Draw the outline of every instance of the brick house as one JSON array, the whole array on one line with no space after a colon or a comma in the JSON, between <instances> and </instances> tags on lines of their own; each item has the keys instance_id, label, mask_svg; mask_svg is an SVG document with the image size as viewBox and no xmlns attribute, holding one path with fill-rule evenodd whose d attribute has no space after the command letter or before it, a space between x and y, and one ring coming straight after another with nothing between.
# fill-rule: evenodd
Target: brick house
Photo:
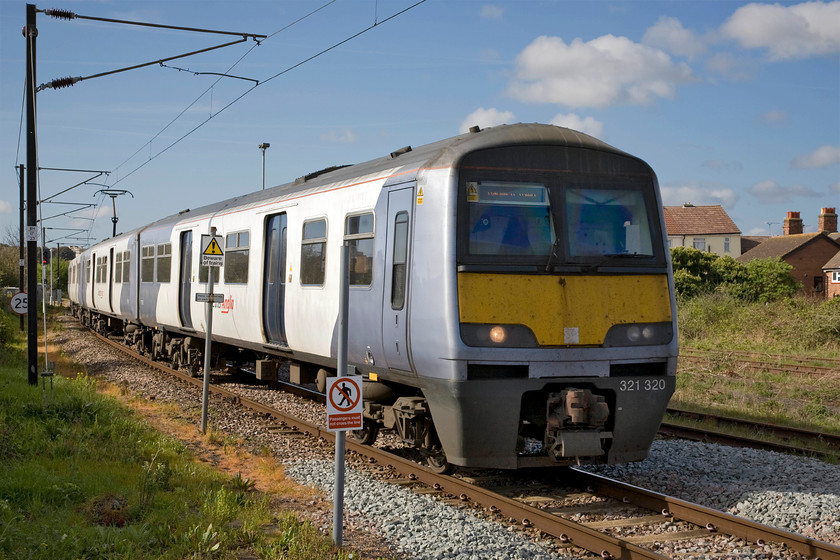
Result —
<instances>
[{"instance_id":1,"label":"brick house","mask_svg":"<svg viewBox=\"0 0 840 560\"><path fill-rule=\"evenodd\" d=\"M823 270L825 277L825 288L826 297L829 299L840 296L840 250L835 256L824 265Z\"/></svg>"},{"instance_id":2,"label":"brick house","mask_svg":"<svg viewBox=\"0 0 840 560\"><path fill-rule=\"evenodd\" d=\"M720 205L698 206L688 203L681 206L663 206L666 229L670 248L683 246L734 258L741 254L741 232L732 220Z\"/></svg>"},{"instance_id":3,"label":"brick house","mask_svg":"<svg viewBox=\"0 0 840 560\"><path fill-rule=\"evenodd\" d=\"M783 228L784 235L770 238L737 258L738 262L745 263L756 258L769 258L778 257L792 266L791 275L802 283L804 293L814 295L822 295L827 289L826 274L823 267L835 258L840 250L840 242L833 239L831 234L837 231L837 216L833 208L823 208L819 218L818 233L803 233L802 219L799 212L789 212L784 221Z\"/></svg>"}]
</instances>

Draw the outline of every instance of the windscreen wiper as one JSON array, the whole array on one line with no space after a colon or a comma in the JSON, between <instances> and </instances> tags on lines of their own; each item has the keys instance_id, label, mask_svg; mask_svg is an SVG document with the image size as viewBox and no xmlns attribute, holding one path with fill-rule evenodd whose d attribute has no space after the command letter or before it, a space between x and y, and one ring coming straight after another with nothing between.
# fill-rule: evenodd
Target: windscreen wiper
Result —
<instances>
[{"instance_id":1,"label":"windscreen wiper","mask_svg":"<svg viewBox=\"0 0 840 560\"><path fill-rule=\"evenodd\" d=\"M655 255L632 253L617 253L615 254L605 254L601 260L583 267L585 272L589 272L597 270L604 265L617 260L630 259L651 259Z\"/></svg>"},{"instance_id":2,"label":"windscreen wiper","mask_svg":"<svg viewBox=\"0 0 840 560\"><path fill-rule=\"evenodd\" d=\"M557 253L559 249L561 236L557 236L554 241L550 251L548 261L545 268L545 272L550 272L554 259L557 257Z\"/></svg>"}]
</instances>

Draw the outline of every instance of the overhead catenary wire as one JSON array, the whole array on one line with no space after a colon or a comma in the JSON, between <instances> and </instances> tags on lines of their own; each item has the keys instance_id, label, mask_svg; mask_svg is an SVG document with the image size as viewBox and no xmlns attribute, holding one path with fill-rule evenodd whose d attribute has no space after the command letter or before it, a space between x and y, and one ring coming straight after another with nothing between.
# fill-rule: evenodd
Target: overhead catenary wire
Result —
<instances>
[{"instance_id":1,"label":"overhead catenary wire","mask_svg":"<svg viewBox=\"0 0 840 560\"><path fill-rule=\"evenodd\" d=\"M426 2L428 0L420 0L410 6L380 21L376 21L371 25L352 35L340 41L297 63L292 65L251 87L210 116L177 139L123 176L115 181L115 185L119 183L144 167L152 161L172 148L201 128L211 120L239 101L259 87L317 58L391 20Z\"/></svg>"},{"instance_id":2,"label":"overhead catenary wire","mask_svg":"<svg viewBox=\"0 0 840 560\"><path fill-rule=\"evenodd\" d=\"M139 153L148 147L151 148L152 143L159 137L177 121L222 80L222 77L219 77L159 131L147 142L141 146L121 163L114 168L115 172L130 161ZM338 0L329 0L328 2L302 16L296 20L268 35L267 40L316 14ZM259 45L259 43L254 45L249 49L225 71L229 73ZM153 157L151 153L147 161L151 161ZM123 179L118 178L117 183Z\"/></svg>"}]
</instances>

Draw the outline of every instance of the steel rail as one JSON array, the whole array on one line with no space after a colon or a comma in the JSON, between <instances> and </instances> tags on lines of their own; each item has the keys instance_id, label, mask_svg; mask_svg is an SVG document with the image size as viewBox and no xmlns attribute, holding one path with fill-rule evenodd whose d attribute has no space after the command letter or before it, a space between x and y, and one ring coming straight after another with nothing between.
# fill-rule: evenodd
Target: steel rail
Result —
<instances>
[{"instance_id":1,"label":"steel rail","mask_svg":"<svg viewBox=\"0 0 840 560\"><path fill-rule=\"evenodd\" d=\"M777 528L768 526L740 517L631 485L573 468L571 470L581 483L589 487L594 487L595 491L655 511L667 512L677 518L697 525L706 527L711 531L720 531L755 543L776 542L806 556L823 560L840 560L840 547Z\"/></svg>"},{"instance_id":2,"label":"steel rail","mask_svg":"<svg viewBox=\"0 0 840 560\"><path fill-rule=\"evenodd\" d=\"M690 361L709 361L717 359L728 359L744 365L753 370L765 370L770 372L800 375L834 377L840 375L840 361L837 365L827 366L807 365L800 363L784 363L795 361L806 361L801 358L770 355L755 355L743 352L706 351L683 349L680 354L680 359ZM754 359L754 356L763 357L768 359ZM823 360L833 364L835 360Z\"/></svg>"},{"instance_id":3,"label":"steel rail","mask_svg":"<svg viewBox=\"0 0 840 560\"><path fill-rule=\"evenodd\" d=\"M804 442L820 442L835 448L834 454L840 454L840 435L801 428L758 422L750 420L719 415L711 413L688 411L669 407L666 411L669 415L677 417L687 417L701 421L708 420L714 421L719 425L729 425L745 429L755 430L782 439L798 439ZM705 434L709 440L726 443L732 442L746 446L784 452L789 452L824 457L833 455L831 451L823 451L791 444L771 442L693 426L685 426L664 421L659 432L692 439L702 439Z\"/></svg>"},{"instance_id":4,"label":"steel rail","mask_svg":"<svg viewBox=\"0 0 840 560\"><path fill-rule=\"evenodd\" d=\"M346 448L388 467L392 467L405 476L439 490L483 506L491 511L498 512L520 521L523 525L536 528L563 541L609 558L624 560L659 560L667 558L644 548L537 509L452 477L437 474L414 462L391 454L374 447L361 445L346 440ZM227 400L247 407L259 413L276 419L292 429L329 442L335 442L334 434L321 427L284 413L271 407L211 384L209 391ZM200 387L201 380L168 367L145 356L137 354L124 345L94 332L96 337L145 365L170 374L186 383Z\"/></svg>"},{"instance_id":5,"label":"steel rail","mask_svg":"<svg viewBox=\"0 0 840 560\"><path fill-rule=\"evenodd\" d=\"M440 491L481 506L490 511L520 522L523 526L535 528L564 542L587 550L608 559L623 560L660 560L668 557L578 523L563 518L454 477L437 474L423 466L374 447L346 441L347 449L387 467L393 468L405 476ZM592 487L601 494L654 511L665 511L682 520L707 528L710 533L721 531L754 543L777 542L805 555L822 560L840 560L840 547L754 522L702 506L575 469L569 469L583 486ZM278 420L292 429L334 443L334 434L321 427L225 389L211 385L210 391L226 399ZM100 339L129 356L155 369L169 373L190 384L200 386L201 380L185 374L138 354L124 345L94 332Z\"/></svg>"}]
</instances>

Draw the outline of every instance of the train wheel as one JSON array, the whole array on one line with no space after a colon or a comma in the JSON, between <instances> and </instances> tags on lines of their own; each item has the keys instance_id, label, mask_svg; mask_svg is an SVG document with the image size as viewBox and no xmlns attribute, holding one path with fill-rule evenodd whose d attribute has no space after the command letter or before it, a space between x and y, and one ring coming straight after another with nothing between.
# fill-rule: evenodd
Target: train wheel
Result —
<instances>
[{"instance_id":1,"label":"train wheel","mask_svg":"<svg viewBox=\"0 0 840 560\"><path fill-rule=\"evenodd\" d=\"M318 370L316 377L316 386L317 390L321 393L325 393L327 385L327 377L331 376L329 371L323 368Z\"/></svg>"},{"instance_id":2,"label":"train wheel","mask_svg":"<svg viewBox=\"0 0 840 560\"><path fill-rule=\"evenodd\" d=\"M454 470L454 465L447 462L445 453L433 425L428 430L425 440L425 444L421 449L421 453L425 455L427 467L437 474L448 474Z\"/></svg>"},{"instance_id":3,"label":"train wheel","mask_svg":"<svg viewBox=\"0 0 840 560\"><path fill-rule=\"evenodd\" d=\"M433 451L426 456L426 466L431 470L437 474L446 474L450 473L454 470L454 466L447 462L445 454L442 449L441 450Z\"/></svg>"},{"instance_id":4,"label":"train wheel","mask_svg":"<svg viewBox=\"0 0 840 560\"><path fill-rule=\"evenodd\" d=\"M380 427L378 423L366 419L363 423L363 428L359 430L351 430L347 431L347 439L355 443L362 445L370 445L374 443L378 435Z\"/></svg>"}]
</instances>

